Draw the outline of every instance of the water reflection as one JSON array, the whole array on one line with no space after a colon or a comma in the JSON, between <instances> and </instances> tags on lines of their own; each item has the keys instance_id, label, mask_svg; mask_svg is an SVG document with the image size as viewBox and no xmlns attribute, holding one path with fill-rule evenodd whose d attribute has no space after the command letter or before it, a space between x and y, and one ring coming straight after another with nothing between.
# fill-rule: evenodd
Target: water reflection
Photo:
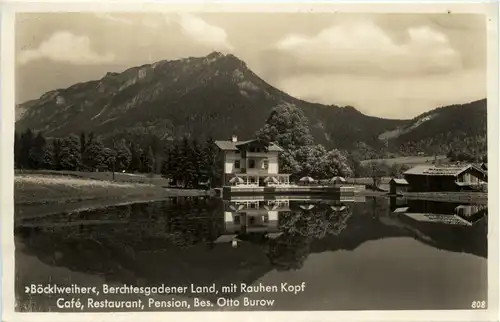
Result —
<instances>
[{"instance_id":1,"label":"water reflection","mask_svg":"<svg viewBox=\"0 0 500 322\"><path fill-rule=\"evenodd\" d=\"M450 202L427 201L417 200L398 200L395 198L391 198L391 210L395 213L403 214L417 221L440 222L446 224L471 226L475 223L483 218L487 213L487 205L481 204L462 204Z\"/></svg>"},{"instance_id":2,"label":"water reflection","mask_svg":"<svg viewBox=\"0 0 500 322\"><path fill-rule=\"evenodd\" d=\"M487 215L488 209L486 204L463 204L451 202L412 200L398 200L391 197L391 210L402 226L411 231L423 242L440 248L457 252L464 252L471 253L486 258L487 256Z\"/></svg>"},{"instance_id":3,"label":"water reflection","mask_svg":"<svg viewBox=\"0 0 500 322\"><path fill-rule=\"evenodd\" d=\"M410 237L425 245L452 252L462 252L486 258L487 207L483 206L376 198L347 198L328 200L304 196L284 197L269 197L260 196L251 198L240 197L229 200L206 198L173 198L161 202L128 205L97 210L29 218L16 222L15 231L17 252L35 257L47 267L63 267L73 271L98 276L108 283L127 283L137 285L177 284L177 285L217 283L221 285L244 282L250 284L272 271L300 274L311 254L321 254L326 258L340 250L354 251L365 243L395 237ZM22 261L23 256L16 255L16 287L21 292L23 285L35 279L33 272L42 269ZM359 265L353 262L344 265L353 265L352 270ZM390 305L377 309L390 309Z\"/></svg>"}]
</instances>

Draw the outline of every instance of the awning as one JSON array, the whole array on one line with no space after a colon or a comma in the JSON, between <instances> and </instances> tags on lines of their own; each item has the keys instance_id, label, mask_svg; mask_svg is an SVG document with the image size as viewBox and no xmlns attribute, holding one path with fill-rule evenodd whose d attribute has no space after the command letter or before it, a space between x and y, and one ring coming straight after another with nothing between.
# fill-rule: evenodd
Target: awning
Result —
<instances>
[{"instance_id":1,"label":"awning","mask_svg":"<svg viewBox=\"0 0 500 322\"><path fill-rule=\"evenodd\" d=\"M232 183L244 183L245 181L240 177L234 177L230 179L229 182Z\"/></svg>"},{"instance_id":2,"label":"awning","mask_svg":"<svg viewBox=\"0 0 500 322\"><path fill-rule=\"evenodd\" d=\"M275 177L266 177L264 180L264 182L268 183L267 182L279 183L279 180Z\"/></svg>"},{"instance_id":3,"label":"awning","mask_svg":"<svg viewBox=\"0 0 500 322\"><path fill-rule=\"evenodd\" d=\"M330 181L334 183L339 182L345 183L347 180L344 178L340 176L334 176Z\"/></svg>"}]
</instances>

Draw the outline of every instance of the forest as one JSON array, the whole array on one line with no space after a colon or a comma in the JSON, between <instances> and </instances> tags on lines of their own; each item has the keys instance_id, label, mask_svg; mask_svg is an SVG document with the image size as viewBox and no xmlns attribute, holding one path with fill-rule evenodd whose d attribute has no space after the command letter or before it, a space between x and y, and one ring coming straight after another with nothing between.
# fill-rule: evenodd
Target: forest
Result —
<instances>
[{"instance_id":1,"label":"forest","mask_svg":"<svg viewBox=\"0 0 500 322\"><path fill-rule=\"evenodd\" d=\"M173 185L188 188L196 187L201 183L209 183L211 187L219 184L222 163L221 156L211 137L203 143L187 137L166 141L152 133L138 143L131 139L120 138L105 144L100 136L90 133L82 132L78 135L72 134L63 138L46 138L42 132L36 132L29 129L23 132L15 134L15 169L38 169L85 171L104 171L159 174L170 179ZM264 142L274 142L284 149L279 158L280 173L290 173L293 180L303 176L310 176L316 179L328 179L338 175L346 177L365 177L378 178L386 176L398 177L408 168L404 165L391 165L374 162L363 166L360 161L366 159L377 158L378 152L362 141L355 144L355 149L350 151L335 149L329 150L320 144L316 144L310 131L307 119L299 108L292 104L281 104L274 107L263 125L255 134L255 138ZM475 154L459 153L449 150L448 155L451 161L476 161L479 157Z\"/></svg>"},{"instance_id":2,"label":"forest","mask_svg":"<svg viewBox=\"0 0 500 322\"><path fill-rule=\"evenodd\" d=\"M142 146L134 142L130 142L123 139L116 141L110 146L106 146L100 137L93 134L83 132L79 135L70 135L64 138L45 138L42 132L35 133L29 129L22 133L15 133L15 147L14 160L16 169L28 169L39 170L43 169L79 171L85 172L102 171L160 174L171 179L174 183L186 187L196 187L201 180L217 180L217 153L215 145L211 139L201 143L195 140L182 139L170 142L165 145L154 134L150 138L150 144Z\"/></svg>"}]
</instances>

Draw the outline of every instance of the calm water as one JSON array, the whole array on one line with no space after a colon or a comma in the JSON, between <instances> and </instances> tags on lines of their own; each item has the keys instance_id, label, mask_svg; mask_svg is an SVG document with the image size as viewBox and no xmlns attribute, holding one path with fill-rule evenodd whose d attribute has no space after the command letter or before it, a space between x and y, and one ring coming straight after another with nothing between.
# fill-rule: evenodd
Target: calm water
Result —
<instances>
[{"instance_id":1,"label":"calm water","mask_svg":"<svg viewBox=\"0 0 500 322\"><path fill-rule=\"evenodd\" d=\"M81 310L75 307L57 308L58 298L78 298L85 306L83 311L101 311L118 310L91 306L100 301L135 301L140 298L143 306L126 310L385 310L412 309L469 309L473 301L487 301L487 206L379 198L323 200L298 197L267 200L263 198L224 200L192 197L188 198L174 198L160 202L122 206L86 212L27 218L16 222L16 294L19 310L64 311ZM182 294L103 294L102 284L110 285L157 286L186 287ZM96 286L100 294L83 295L27 294L24 287L31 285ZM194 297L198 303L213 303L211 307L195 307ZM213 285L219 293L196 287ZM186 304L191 307L167 307Z\"/></svg>"}]
</instances>

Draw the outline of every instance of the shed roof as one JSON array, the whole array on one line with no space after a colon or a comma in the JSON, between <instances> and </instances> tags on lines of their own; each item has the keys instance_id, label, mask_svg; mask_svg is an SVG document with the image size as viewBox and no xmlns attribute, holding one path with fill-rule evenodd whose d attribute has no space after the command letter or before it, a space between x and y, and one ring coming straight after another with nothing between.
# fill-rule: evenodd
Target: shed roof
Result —
<instances>
[{"instance_id":1,"label":"shed roof","mask_svg":"<svg viewBox=\"0 0 500 322\"><path fill-rule=\"evenodd\" d=\"M436 176L456 176L468 169L471 168L471 165L453 166L443 166L423 165L419 165L404 172L404 175L413 175Z\"/></svg>"},{"instance_id":2,"label":"shed roof","mask_svg":"<svg viewBox=\"0 0 500 322\"><path fill-rule=\"evenodd\" d=\"M215 141L215 144L222 150L231 151L235 151L239 149L239 147L240 147L252 142L256 142L259 140L254 139L250 140L240 141L234 142L230 140L219 140ZM284 150L272 141L268 146L268 151L273 152L281 152Z\"/></svg>"},{"instance_id":3,"label":"shed roof","mask_svg":"<svg viewBox=\"0 0 500 322\"><path fill-rule=\"evenodd\" d=\"M407 180L405 179L398 178L394 178L390 180L392 181L390 182L393 182L397 184L403 185L407 185L409 184Z\"/></svg>"}]
</instances>

